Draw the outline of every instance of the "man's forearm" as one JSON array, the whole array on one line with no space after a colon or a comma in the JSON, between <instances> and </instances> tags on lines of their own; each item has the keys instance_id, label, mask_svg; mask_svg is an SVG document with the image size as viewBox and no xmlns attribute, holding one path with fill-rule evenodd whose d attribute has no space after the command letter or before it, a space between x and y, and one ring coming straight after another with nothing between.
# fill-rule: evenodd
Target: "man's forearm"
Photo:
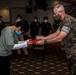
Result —
<instances>
[{"instance_id":1,"label":"man's forearm","mask_svg":"<svg viewBox=\"0 0 76 75\"><path fill-rule=\"evenodd\" d=\"M46 40L48 44L52 43L56 43L61 41L63 40L59 37L54 37L56 38L48 39Z\"/></svg>"}]
</instances>

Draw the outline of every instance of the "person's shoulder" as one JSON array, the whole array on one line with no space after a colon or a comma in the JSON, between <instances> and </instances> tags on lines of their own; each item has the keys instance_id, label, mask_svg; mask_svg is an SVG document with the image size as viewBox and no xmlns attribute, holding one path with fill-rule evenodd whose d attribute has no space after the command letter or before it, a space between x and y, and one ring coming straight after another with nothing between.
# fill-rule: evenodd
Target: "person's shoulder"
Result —
<instances>
[{"instance_id":1,"label":"person's shoulder","mask_svg":"<svg viewBox=\"0 0 76 75\"><path fill-rule=\"evenodd\" d=\"M8 26L4 28L4 30L10 32L15 31L10 27L12 26Z\"/></svg>"},{"instance_id":2,"label":"person's shoulder","mask_svg":"<svg viewBox=\"0 0 76 75\"><path fill-rule=\"evenodd\" d=\"M75 24L76 24L76 19L75 18L71 16L66 14L64 19L61 23L60 21L60 24L64 24L64 26L71 27Z\"/></svg>"},{"instance_id":3,"label":"person's shoulder","mask_svg":"<svg viewBox=\"0 0 76 75\"><path fill-rule=\"evenodd\" d=\"M75 18L72 16L66 14L65 19L65 20L72 21L76 21L76 18Z\"/></svg>"}]
</instances>

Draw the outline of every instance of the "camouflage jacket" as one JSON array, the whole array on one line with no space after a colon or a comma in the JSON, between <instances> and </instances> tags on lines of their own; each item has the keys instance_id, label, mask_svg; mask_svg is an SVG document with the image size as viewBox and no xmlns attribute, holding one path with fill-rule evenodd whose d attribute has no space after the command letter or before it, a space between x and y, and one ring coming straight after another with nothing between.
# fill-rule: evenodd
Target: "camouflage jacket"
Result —
<instances>
[{"instance_id":1,"label":"camouflage jacket","mask_svg":"<svg viewBox=\"0 0 76 75\"><path fill-rule=\"evenodd\" d=\"M67 49L68 48L72 47L76 45L76 19L73 17L66 14L64 20L60 22L60 25L58 29L61 31L63 31L67 33L68 34L64 40L64 45Z\"/></svg>"}]
</instances>

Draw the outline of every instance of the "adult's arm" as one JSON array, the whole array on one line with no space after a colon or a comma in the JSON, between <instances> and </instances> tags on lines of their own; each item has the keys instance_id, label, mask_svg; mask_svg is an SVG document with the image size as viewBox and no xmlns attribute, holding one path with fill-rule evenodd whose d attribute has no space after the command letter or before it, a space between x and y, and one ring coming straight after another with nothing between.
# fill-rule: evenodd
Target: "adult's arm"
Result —
<instances>
[{"instance_id":1,"label":"adult's arm","mask_svg":"<svg viewBox=\"0 0 76 75\"><path fill-rule=\"evenodd\" d=\"M51 39L47 39L47 41L46 39L47 43L55 43L63 40L67 35L67 33L63 31L61 31L59 35Z\"/></svg>"},{"instance_id":2,"label":"adult's arm","mask_svg":"<svg viewBox=\"0 0 76 75\"><path fill-rule=\"evenodd\" d=\"M47 43L55 43L61 41L66 37L70 30L70 28L65 26L63 26L60 33L56 36L50 39L46 39ZM37 44L42 44L40 45L44 44L44 40L40 40L42 41L38 41Z\"/></svg>"}]
</instances>

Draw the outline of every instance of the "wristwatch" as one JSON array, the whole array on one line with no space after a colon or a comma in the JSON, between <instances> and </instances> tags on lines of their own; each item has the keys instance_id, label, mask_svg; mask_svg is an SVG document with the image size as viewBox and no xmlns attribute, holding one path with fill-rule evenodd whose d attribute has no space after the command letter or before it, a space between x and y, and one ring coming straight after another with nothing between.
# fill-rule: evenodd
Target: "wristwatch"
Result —
<instances>
[{"instance_id":1,"label":"wristwatch","mask_svg":"<svg viewBox=\"0 0 76 75\"><path fill-rule=\"evenodd\" d=\"M44 44L47 44L47 42L48 41L44 40Z\"/></svg>"}]
</instances>

